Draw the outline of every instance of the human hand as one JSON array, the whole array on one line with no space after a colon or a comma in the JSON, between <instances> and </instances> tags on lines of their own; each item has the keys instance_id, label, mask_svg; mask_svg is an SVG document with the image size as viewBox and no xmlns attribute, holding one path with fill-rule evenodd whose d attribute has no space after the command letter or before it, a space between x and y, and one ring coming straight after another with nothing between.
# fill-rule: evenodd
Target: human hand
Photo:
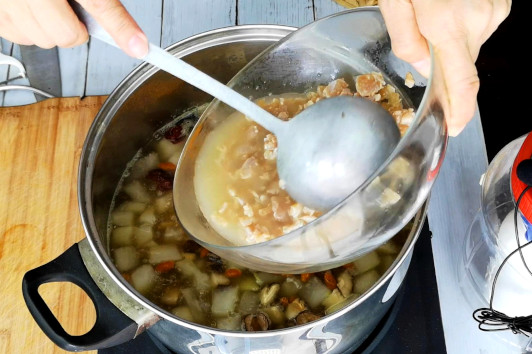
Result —
<instances>
[{"instance_id":1,"label":"human hand","mask_svg":"<svg viewBox=\"0 0 532 354\"><path fill-rule=\"evenodd\" d=\"M479 87L479 80L475 63L482 45L494 32L510 12L511 0L380 0L379 5L390 35L393 52L400 58L412 64L419 73L427 77L430 73L430 56L427 41L432 45L435 59L438 63L442 72L442 85L447 126L450 136L456 136L461 132L474 115Z\"/></svg>"},{"instance_id":2,"label":"human hand","mask_svg":"<svg viewBox=\"0 0 532 354\"><path fill-rule=\"evenodd\" d=\"M50 48L55 46L64 47L72 47L83 43L88 40L87 30L74 13L67 0L0 0L0 36L18 44L29 45L34 44L43 48ZM148 53L148 40L140 28L122 5L119 0L76 0L113 38L120 48L132 57L141 58Z\"/></svg>"}]
</instances>

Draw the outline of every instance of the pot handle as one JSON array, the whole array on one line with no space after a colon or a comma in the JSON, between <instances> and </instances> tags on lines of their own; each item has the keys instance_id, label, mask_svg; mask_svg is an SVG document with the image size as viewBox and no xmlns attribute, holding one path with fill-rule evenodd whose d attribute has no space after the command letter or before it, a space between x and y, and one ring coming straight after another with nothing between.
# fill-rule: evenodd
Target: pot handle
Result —
<instances>
[{"instance_id":1,"label":"pot handle","mask_svg":"<svg viewBox=\"0 0 532 354\"><path fill-rule=\"evenodd\" d=\"M34 319L43 331L53 342L64 350L73 351L84 351L107 348L123 343L134 338L138 328L137 323L128 317L116 307L112 303L100 290L87 270L82 260L78 244L74 244L60 256L46 264L27 272L23 277L22 288L23 295L27 306ZM63 328L48 306L40 295L38 289L41 285L50 282L70 282L76 284L84 290L94 303L97 317L93 328L83 335L75 336L68 334Z\"/></svg>"}]
</instances>

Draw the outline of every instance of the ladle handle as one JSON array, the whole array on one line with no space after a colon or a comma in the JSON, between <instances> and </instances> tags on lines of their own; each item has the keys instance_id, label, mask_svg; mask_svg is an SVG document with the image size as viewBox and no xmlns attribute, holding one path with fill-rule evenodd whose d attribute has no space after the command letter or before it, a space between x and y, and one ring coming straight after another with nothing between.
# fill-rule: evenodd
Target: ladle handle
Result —
<instances>
[{"instance_id":1,"label":"ladle handle","mask_svg":"<svg viewBox=\"0 0 532 354\"><path fill-rule=\"evenodd\" d=\"M163 49L149 42L149 51L143 60L177 77L211 95L249 117L262 126L277 135L281 133L284 128L283 122L240 94L206 74L180 59L175 57ZM96 21L91 15L87 12L76 1L68 1L82 23L84 23L90 36L118 48L118 46L112 38Z\"/></svg>"},{"instance_id":2,"label":"ladle handle","mask_svg":"<svg viewBox=\"0 0 532 354\"><path fill-rule=\"evenodd\" d=\"M235 91L185 62L175 57L161 48L149 43L149 53L142 59L164 70L190 84L213 96L249 117L257 123L277 135L284 126L283 122L251 101Z\"/></svg>"}]
</instances>

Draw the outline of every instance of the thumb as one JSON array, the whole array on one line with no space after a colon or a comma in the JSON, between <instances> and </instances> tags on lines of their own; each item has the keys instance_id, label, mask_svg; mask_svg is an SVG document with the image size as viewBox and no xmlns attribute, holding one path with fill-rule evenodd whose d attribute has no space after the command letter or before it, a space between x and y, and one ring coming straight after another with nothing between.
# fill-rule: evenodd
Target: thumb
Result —
<instances>
[{"instance_id":1,"label":"thumb","mask_svg":"<svg viewBox=\"0 0 532 354\"><path fill-rule=\"evenodd\" d=\"M472 118L475 112L476 106L476 99L479 89L479 80L478 73L469 49L465 40L448 40L433 46L435 58L437 65L441 71L442 84L439 88L445 91L438 94L441 97L446 97L444 104L447 126L451 136L457 136Z\"/></svg>"},{"instance_id":2,"label":"thumb","mask_svg":"<svg viewBox=\"0 0 532 354\"><path fill-rule=\"evenodd\" d=\"M379 6L384 19L391 39L392 49L395 55L401 59L410 63L414 66L419 73L426 77L430 76L430 55L428 45L426 40L420 32L416 18L414 9L410 0L380 0Z\"/></svg>"},{"instance_id":3,"label":"thumb","mask_svg":"<svg viewBox=\"0 0 532 354\"><path fill-rule=\"evenodd\" d=\"M129 55L139 59L145 56L148 52L148 41L146 36L135 21L127 11L120 1L116 0L76 0L85 10L91 14L94 18L111 36L120 48Z\"/></svg>"}]
</instances>

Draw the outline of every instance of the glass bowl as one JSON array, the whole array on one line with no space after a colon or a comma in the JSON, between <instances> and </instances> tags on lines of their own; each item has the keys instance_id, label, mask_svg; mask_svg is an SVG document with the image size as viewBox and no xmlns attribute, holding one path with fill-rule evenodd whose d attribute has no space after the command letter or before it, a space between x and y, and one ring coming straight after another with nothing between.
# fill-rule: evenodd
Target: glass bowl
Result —
<instances>
[{"instance_id":1,"label":"glass bowl","mask_svg":"<svg viewBox=\"0 0 532 354\"><path fill-rule=\"evenodd\" d=\"M235 110L217 101L212 102L200 119L187 142L179 163L174 181L174 204L180 221L187 232L199 243L216 254L252 269L283 273L296 273L315 272L345 264L374 249L392 237L411 220L428 196L443 160L448 137L443 108L438 96L439 70L433 59L430 78L426 80L409 64L399 59L392 53L390 39L383 19L378 7L367 7L344 11L306 25L305 31L295 31L271 47L248 64L228 85L245 96L254 99L291 92L303 92L342 77L354 88L353 79L357 75L373 72L382 72L386 82L392 84L401 95L404 106L414 108L416 114L413 122L391 155L373 175L343 201L320 217L304 226L277 238L264 242L244 246L232 244L209 224L198 205L194 187L195 163L199 150L207 135ZM404 84L408 72L413 74L415 84L411 89Z\"/></svg>"}]
</instances>

